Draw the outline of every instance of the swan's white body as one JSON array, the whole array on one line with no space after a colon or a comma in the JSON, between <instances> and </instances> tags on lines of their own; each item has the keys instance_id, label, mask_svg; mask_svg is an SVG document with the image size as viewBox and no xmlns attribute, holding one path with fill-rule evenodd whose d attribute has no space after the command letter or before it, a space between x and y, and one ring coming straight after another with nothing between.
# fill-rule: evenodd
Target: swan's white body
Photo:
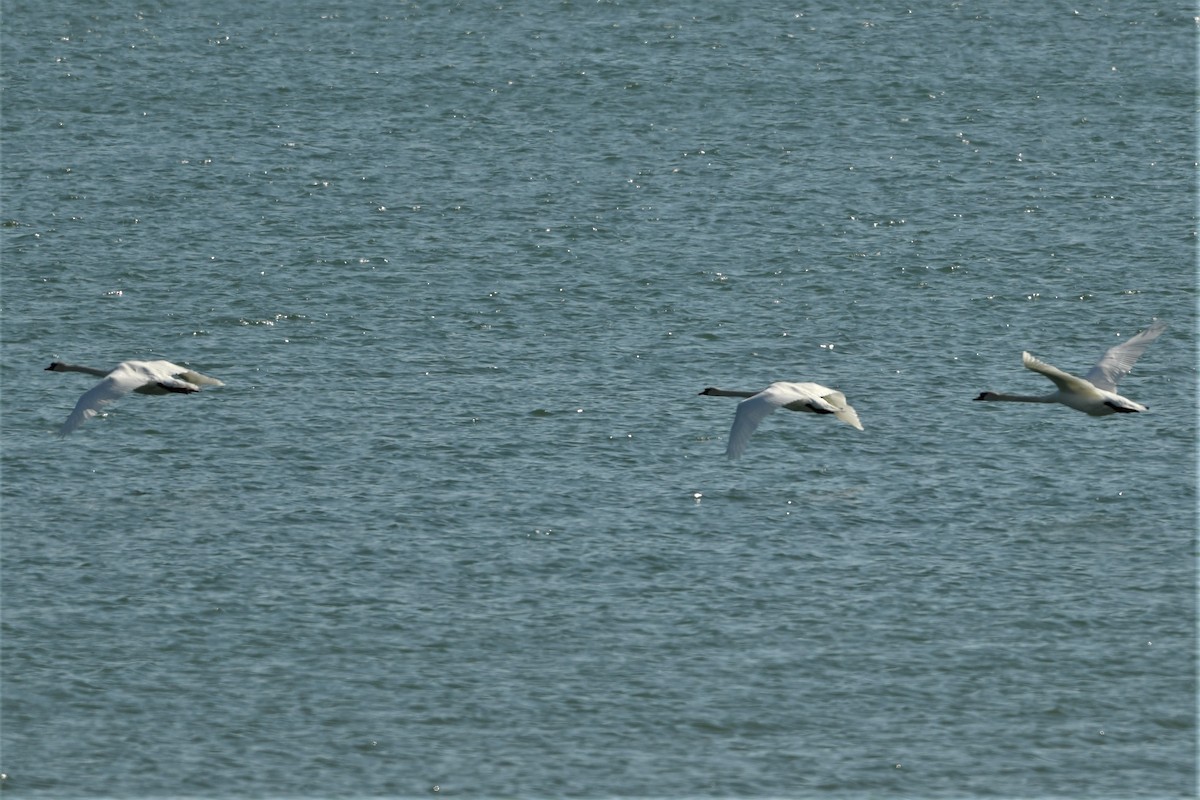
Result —
<instances>
[{"instance_id":1,"label":"swan's white body","mask_svg":"<svg viewBox=\"0 0 1200 800\"><path fill-rule=\"evenodd\" d=\"M983 392L974 400L1042 403L1059 403L1093 416L1105 416L1116 413L1132 413L1148 411L1147 407L1115 393L1116 385L1130 370L1152 341L1158 337L1167 326L1161 322L1155 322L1151 327L1106 351L1094 367L1082 378L1067 373L1037 359L1027 352L1022 354L1023 363L1026 368L1044 375L1056 385L1057 391L1041 396L1012 395L993 392Z\"/></svg>"},{"instance_id":2,"label":"swan's white body","mask_svg":"<svg viewBox=\"0 0 1200 800\"><path fill-rule=\"evenodd\" d=\"M832 415L859 430L863 428L853 407L847 404L845 396L840 392L815 383L775 382L760 392L726 390L710 387L701 392L702 395L739 397L746 398L738 404L728 443L726 454L731 459L739 458L744 452L751 436L763 419L777 409L784 408L789 410Z\"/></svg>"},{"instance_id":3,"label":"swan's white body","mask_svg":"<svg viewBox=\"0 0 1200 800\"><path fill-rule=\"evenodd\" d=\"M60 372L80 372L104 378L95 386L81 396L72 412L59 430L59 436L66 436L87 420L97 415L103 407L132 392L155 395L174 393L191 393L199 391L202 385L223 386L222 382L167 361L126 361L109 371L84 366L54 362L45 370Z\"/></svg>"}]
</instances>

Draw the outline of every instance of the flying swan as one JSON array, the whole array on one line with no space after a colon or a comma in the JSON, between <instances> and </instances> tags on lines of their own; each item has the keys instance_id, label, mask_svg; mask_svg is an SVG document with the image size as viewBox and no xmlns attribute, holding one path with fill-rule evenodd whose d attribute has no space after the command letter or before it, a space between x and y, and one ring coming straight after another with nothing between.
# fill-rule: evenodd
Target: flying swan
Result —
<instances>
[{"instance_id":1,"label":"flying swan","mask_svg":"<svg viewBox=\"0 0 1200 800\"><path fill-rule=\"evenodd\" d=\"M1146 330L1107 350L1093 368L1082 378L1069 374L1037 359L1027 352L1022 353L1023 366L1048 377L1057 386L1057 391L1042 396L1023 396L984 391L974 399L978 401L998 401L1044 403L1059 403L1093 416L1104 416L1116 413L1132 413L1148 411L1147 407L1115 393L1116 385L1131 369L1152 341L1158 337L1167 326L1159 320Z\"/></svg>"},{"instance_id":2,"label":"flying swan","mask_svg":"<svg viewBox=\"0 0 1200 800\"><path fill-rule=\"evenodd\" d=\"M59 436L67 436L84 422L97 415L102 408L131 392L152 395L175 393L193 393L199 391L202 385L223 386L222 382L167 361L131 361L121 363L109 371L60 362L51 363L45 371L66 372L79 372L102 377L99 383L81 396L72 412L59 430Z\"/></svg>"},{"instance_id":3,"label":"flying swan","mask_svg":"<svg viewBox=\"0 0 1200 800\"><path fill-rule=\"evenodd\" d=\"M821 414L833 414L839 419L859 430L863 428L853 407L847 404L845 396L840 392L815 383L775 382L759 393L707 387L700 395L746 398L738 404L725 455L732 459L737 459L743 454L754 431L764 418L779 408Z\"/></svg>"}]
</instances>

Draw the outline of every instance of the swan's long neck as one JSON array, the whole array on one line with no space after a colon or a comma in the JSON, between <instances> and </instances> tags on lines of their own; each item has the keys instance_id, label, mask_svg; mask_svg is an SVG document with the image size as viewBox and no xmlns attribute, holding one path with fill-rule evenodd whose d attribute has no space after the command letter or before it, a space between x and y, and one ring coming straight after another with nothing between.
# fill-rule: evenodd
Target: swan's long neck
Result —
<instances>
[{"instance_id":1,"label":"swan's long neck","mask_svg":"<svg viewBox=\"0 0 1200 800\"><path fill-rule=\"evenodd\" d=\"M726 390L713 387L708 387L702 394L713 396L738 397L745 398L752 397L759 392L731 390Z\"/></svg>"},{"instance_id":2,"label":"swan's long neck","mask_svg":"<svg viewBox=\"0 0 1200 800\"><path fill-rule=\"evenodd\" d=\"M78 372L100 377L107 376L111 370L103 370L81 365L70 364L59 362L57 371L67 371Z\"/></svg>"},{"instance_id":3,"label":"swan's long neck","mask_svg":"<svg viewBox=\"0 0 1200 800\"><path fill-rule=\"evenodd\" d=\"M1035 403L1054 403L1058 402L1058 396L1056 392L1048 395L1030 396L997 393L993 392L986 392L976 399L986 401L1022 402Z\"/></svg>"}]
</instances>

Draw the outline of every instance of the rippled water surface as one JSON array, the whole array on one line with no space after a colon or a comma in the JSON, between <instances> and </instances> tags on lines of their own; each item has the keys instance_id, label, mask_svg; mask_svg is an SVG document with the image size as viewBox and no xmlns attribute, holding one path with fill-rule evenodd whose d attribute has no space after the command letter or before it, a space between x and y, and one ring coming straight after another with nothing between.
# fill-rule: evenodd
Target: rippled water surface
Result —
<instances>
[{"instance_id":1,"label":"rippled water surface","mask_svg":"<svg viewBox=\"0 0 1200 800\"><path fill-rule=\"evenodd\" d=\"M775 3L255 4L51 6L4 0L2 154L2 697L0 786L14 797L1194 797L1196 786L1196 22L1188 7L779 4ZM1023 349L1077 374L1157 317L1170 325L1120 387L1152 412L1096 419L1059 407L970 403L983 388L1033 394L1053 387L1020 364ZM224 380L194 396L128 397L63 441L53 434L94 377L43 371L52 359L102 366L160 357ZM736 401L696 395L705 386L756 390L775 380L815 381L844 390L866 430L786 411L765 419L740 462L722 457Z\"/></svg>"}]
</instances>

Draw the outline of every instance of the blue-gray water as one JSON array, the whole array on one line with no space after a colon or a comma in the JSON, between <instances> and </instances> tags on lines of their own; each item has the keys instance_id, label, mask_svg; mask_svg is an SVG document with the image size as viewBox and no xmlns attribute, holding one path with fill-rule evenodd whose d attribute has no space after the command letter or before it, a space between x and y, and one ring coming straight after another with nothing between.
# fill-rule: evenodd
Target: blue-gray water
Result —
<instances>
[{"instance_id":1,"label":"blue-gray water","mask_svg":"<svg viewBox=\"0 0 1200 800\"><path fill-rule=\"evenodd\" d=\"M14 797L1193 797L1196 786L1196 10L1188 4L776 3L156 3L3 1L2 162L2 791ZM1053 386L1021 365L1022 349L1076 373L1157 317L1171 325L1119 387L1152 412L1095 419L1061 407L971 403L983 388L1035 394ZM53 433L94 378L42 371L52 359L102 366L163 357L226 381L195 396L128 397L63 441ZM783 412L765 420L739 463L722 456L736 401L696 396L705 385L752 389L774 380L816 381L843 389L866 425L862 433L829 418Z\"/></svg>"}]
</instances>

